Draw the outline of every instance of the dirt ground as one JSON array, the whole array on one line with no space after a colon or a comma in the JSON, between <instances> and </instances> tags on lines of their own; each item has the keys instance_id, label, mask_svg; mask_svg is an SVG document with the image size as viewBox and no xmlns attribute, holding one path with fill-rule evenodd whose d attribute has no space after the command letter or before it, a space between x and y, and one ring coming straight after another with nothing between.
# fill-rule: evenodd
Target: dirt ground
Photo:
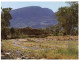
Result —
<instances>
[{"instance_id":1,"label":"dirt ground","mask_svg":"<svg viewBox=\"0 0 80 61\"><path fill-rule=\"evenodd\" d=\"M1 43L1 55L2 53L1 58L4 59L44 59L42 58L49 59L57 59L55 58L60 59L77 59L78 57L78 52L77 54L78 50L78 36L49 36L45 38L31 38L19 39L15 39L3 40ZM73 53L69 53L73 51L71 49L73 49L74 47L74 49ZM69 51L66 50L68 50L69 48Z\"/></svg>"}]
</instances>

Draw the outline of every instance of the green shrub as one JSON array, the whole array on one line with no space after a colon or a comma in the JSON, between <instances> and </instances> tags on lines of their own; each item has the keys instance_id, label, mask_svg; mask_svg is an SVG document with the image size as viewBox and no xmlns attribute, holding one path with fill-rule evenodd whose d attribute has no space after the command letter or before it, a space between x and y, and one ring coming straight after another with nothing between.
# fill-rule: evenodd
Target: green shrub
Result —
<instances>
[{"instance_id":1,"label":"green shrub","mask_svg":"<svg viewBox=\"0 0 80 61\"><path fill-rule=\"evenodd\" d=\"M58 33L58 36L63 36L63 33Z\"/></svg>"}]
</instances>

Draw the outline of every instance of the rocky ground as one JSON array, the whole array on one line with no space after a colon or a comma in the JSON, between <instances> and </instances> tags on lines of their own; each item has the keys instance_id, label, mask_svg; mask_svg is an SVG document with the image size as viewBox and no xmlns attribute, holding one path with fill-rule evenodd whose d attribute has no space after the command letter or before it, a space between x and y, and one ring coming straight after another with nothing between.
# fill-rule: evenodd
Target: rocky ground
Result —
<instances>
[{"instance_id":1,"label":"rocky ground","mask_svg":"<svg viewBox=\"0 0 80 61\"><path fill-rule=\"evenodd\" d=\"M76 36L48 36L50 37L42 38L29 38L21 39L17 39L3 40L1 43L1 58L4 59L45 59L43 58L48 59L77 59L78 57L78 52L77 54L78 50L78 37ZM71 51L71 49L74 50L76 51ZM70 51L68 51L69 48ZM74 53L71 53L72 52Z\"/></svg>"}]
</instances>

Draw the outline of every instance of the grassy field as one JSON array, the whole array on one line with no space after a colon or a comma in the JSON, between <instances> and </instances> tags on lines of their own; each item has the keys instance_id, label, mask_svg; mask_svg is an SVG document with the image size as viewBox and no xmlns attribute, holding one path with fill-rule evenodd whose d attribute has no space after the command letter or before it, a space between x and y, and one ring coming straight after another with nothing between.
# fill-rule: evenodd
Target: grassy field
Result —
<instances>
[{"instance_id":1,"label":"grassy field","mask_svg":"<svg viewBox=\"0 0 80 61\"><path fill-rule=\"evenodd\" d=\"M1 59L78 59L78 36L49 36L45 38L28 38L20 39L16 39L2 40L1 45Z\"/></svg>"}]
</instances>

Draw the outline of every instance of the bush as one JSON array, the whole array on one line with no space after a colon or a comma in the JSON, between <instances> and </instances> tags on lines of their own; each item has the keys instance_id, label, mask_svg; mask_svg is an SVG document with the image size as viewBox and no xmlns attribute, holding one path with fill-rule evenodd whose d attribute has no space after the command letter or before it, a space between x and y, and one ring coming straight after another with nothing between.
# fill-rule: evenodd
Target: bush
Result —
<instances>
[{"instance_id":1,"label":"bush","mask_svg":"<svg viewBox=\"0 0 80 61\"><path fill-rule=\"evenodd\" d=\"M58 36L63 36L63 33L58 33Z\"/></svg>"}]
</instances>

